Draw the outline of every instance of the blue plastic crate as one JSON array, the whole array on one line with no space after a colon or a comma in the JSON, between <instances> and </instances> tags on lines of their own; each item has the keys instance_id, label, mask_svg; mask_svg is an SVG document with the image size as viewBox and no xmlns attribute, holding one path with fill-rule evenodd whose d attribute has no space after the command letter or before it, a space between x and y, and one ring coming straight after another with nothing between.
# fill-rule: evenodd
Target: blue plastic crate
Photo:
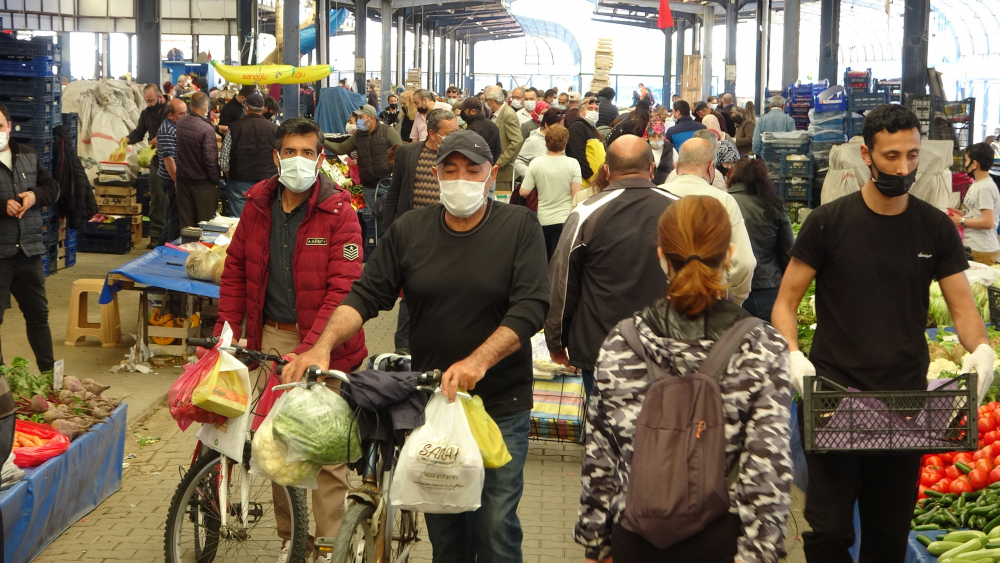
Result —
<instances>
[{"instance_id":1,"label":"blue plastic crate","mask_svg":"<svg viewBox=\"0 0 1000 563\"><path fill-rule=\"evenodd\" d=\"M13 125L11 133L11 137L16 138L32 139L41 138L52 138L52 125L51 120L36 120L21 122L12 120Z\"/></svg>"},{"instance_id":2,"label":"blue plastic crate","mask_svg":"<svg viewBox=\"0 0 1000 563\"><path fill-rule=\"evenodd\" d=\"M846 111L848 108L848 101L846 97L840 94L826 100L819 100L818 97L814 99L815 112L825 112Z\"/></svg>"},{"instance_id":3,"label":"blue plastic crate","mask_svg":"<svg viewBox=\"0 0 1000 563\"><path fill-rule=\"evenodd\" d=\"M61 51L57 45L53 42L51 37L37 37L30 40L18 40L6 35L0 34L0 55L7 59L17 58L32 59L39 57L49 57L57 60L60 55Z\"/></svg>"},{"instance_id":4,"label":"blue plastic crate","mask_svg":"<svg viewBox=\"0 0 1000 563\"><path fill-rule=\"evenodd\" d=\"M44 102L53 103L60 92L61 86L55 76L42 78L6 77L0 80L0 97L13 98L23 100L34 100Z\"/></svg>"},{"instance_id":5,"label":"blue plastic crate","mask_svg":"<svg viewBox=\"0 0 1000 563\"><path fill-rule=\"evenodd\" d=\"M783 200L787 202L794 201L810 203L812 198L812 182L808 181L800 183L795 183L783 181L778 184L780 194Z\"/></svg>"},{"instance_id":6,"label":"blue plastic crate","mask_svg":"<svg viewBox=\"0 0 1000 563\"><path fill-rule=\"evenodd\" d=\"M865 111L874 109L880 105L888 104L888 92L871 93L851 93L848 97L848 108L853 111Z\"/></svg>"},{"instance_id":7,"label":"blue plastic crate","mask_svg":"<svg viewBox=\"0 0 1000 563\"><path fill-rule=\"evenodd\" d=\"M782 178L793 177L800 177L804 178L813 176L814 170L814 163L811 157L807 160L791 159L786 156L781 163L781 174Z\"/></svg>"},{"instance_id":8,"label":"blue plastic crate","mask_svg":"<svg viewBox=\"0 0 1000 563\"><path fill-rule=\"evenodd\" d=\"M4 60L0 59L0 76L7 77L46 77L54 75L54 60L50 57L37 57L30 60Z\"/></svg>"},{"instance_id":9,"label":"blue plastic crate","mask_svg":"<svg viewBox=\"0 0 1000 563\"><path fill-rule=\"evenodd\" d=\"M27 101L7 101L3 102L9 112L14 123L22 123L28 121L43 120L52 122L53 118L53 111L56 107L54 103L48 103L40 101L29 100Z\"/></svg>"},{"instance_id":10,"label":"blue plastic crate","mask_svg":"<svg viewBox=\"0 0 1000 563\"><path fill-rule=\"evenodd\" d=\"M66 229L66 234L65 241L67 249L69 249L71 245L74 252L76 248L77 236L77 231L74 229Z\"/></svg>"},{"instance_id":11,"label":"blue plastic crate","mask_svg":"<svg viewBox=\"0 0 1000 563\"><path fill-rule=\"evenodd\" d=\"M864 116L854 114L849 117L845 120L845 132L848 138L864 134L863 133Z\"/></svg>"},{"instance_id":12,"label":"blue plastic crate","mask_svg":"<svg viewBox=\"0 0 1000 563\"><path fill-rule=\"evenodd\" d=\"M65 258L66 260L66 267L70 267L75 265L77 256L75 251L71 252L67 251Z\"/></svg>"}]
</instances>

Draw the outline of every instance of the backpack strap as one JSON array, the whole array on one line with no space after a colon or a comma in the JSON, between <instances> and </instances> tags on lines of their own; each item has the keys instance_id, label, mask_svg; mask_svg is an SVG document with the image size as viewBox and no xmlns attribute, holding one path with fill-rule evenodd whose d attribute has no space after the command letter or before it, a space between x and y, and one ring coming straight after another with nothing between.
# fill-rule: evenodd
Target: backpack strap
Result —
<instances>
[{"instance_id":1,"label":"backpack strap","mask_svg":"<svg viewBox=\"0 0 1000 563\"><path fill-rule=\"evenodd\" d=\"M649 359L644 346L641 341L639 333L633 318L629 317L619 322L618 325L619 331L628 346L646 365L646 375L644 378L650 385L657 380L670 374L669 371Z\"/></svg>"},{"instance_id":2,"label":"backpack strap","mask_svg":"<svg viewBox=\"0 0 1000 563\"><path fill-rule=\"evenodd\" d=\"M711 348L707 357L697 371L712 377L718 382L721 380L732 356L737 352L745 337L764 322L757 317L749 316L738 321L717 340Z\"/></svg>"}]
</instances>

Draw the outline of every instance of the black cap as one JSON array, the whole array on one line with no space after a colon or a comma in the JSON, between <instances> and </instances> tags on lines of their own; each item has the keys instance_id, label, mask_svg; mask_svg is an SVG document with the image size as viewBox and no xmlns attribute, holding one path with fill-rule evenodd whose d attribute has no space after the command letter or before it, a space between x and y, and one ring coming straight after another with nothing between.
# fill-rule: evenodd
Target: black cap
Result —
<instances>
[{"instance_id":1,"label":"black cap","mask_svg":"<svg viewBox=\"0 0 1000 563\"><path fill-rule=\"evenodd\" d=\"M260 93L254 92L246 96L245 101L246 105L250 107L259 108L264 108L264 101L263 97Z\"/></svg>"},{"instance_id":2,"label":"black cap","mask_svg":"<svg viewBox=\"0 0 1000 563\"><path fill-rule=\"evenodd\" d=\"M446 136L438 149L436 162L439 164L453 152L459 152L477 164L493 163L492 151L486 141L476 132L469 130L458 130Z\"/></svg>"},{"instance_id":3,"label":"black cap","mask_svg":"<svg viewBox=\"0 0 1000 563\"><path fill-rule=\"evenodd\" d=\"M256 91L255 86L251 85L244 85L239 91L239 95L244 97L248 96Z\"/></svg>"},{"instance_id":4,"label":"black cap","mask_svg":"<svg viewBox=\"0 0 1000 563\"><path fill-rule=\"evenodd\" d=\"M696 112L700 111L704 109L708 109L708 105L706 102L702 101L697 101L693 107L693 111Z\"/></svg>"}]
</instances>

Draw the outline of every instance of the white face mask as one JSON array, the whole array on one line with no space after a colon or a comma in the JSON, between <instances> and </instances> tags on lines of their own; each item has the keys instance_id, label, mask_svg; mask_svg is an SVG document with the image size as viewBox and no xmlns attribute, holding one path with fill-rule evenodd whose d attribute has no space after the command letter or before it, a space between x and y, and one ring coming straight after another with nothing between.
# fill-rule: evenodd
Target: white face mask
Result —
<instances>
[{"instance_id":1,"label":"white face mask","mask_svg":"<svg viewBox=\"0 0 1000 563\"><path fill-rule=\"evenodd\" d=\"M457 117L457 123L460 128L466 125L466 121L460 117Z\"/></svg>"},{"instance_id":2,"label":"white face mask","mask_svg":"<svg viewBox=\"0 0 1000 563\"><path fill-rule=\"evenodd\" d=\"M522 105L522 100L512 99L511 104L514 109L521 109Z\"/></svg>"},{"instance_id":3,"label":"white face mask","mask_svg":"<svg viewBox=\"0 0 1000 563\"><path fill-rule=\"evenodd\" d=\"M650 146L653 150L658 150L662 149L664 145L664 141L662 140L654 140L649 142Z\"/></svg>"},{"instance_id":4,"label":"white face mask","mask_svg":"<svg viewBox=\"0 0 1000 563\"><path fill-rule=\"evenodd\" d=\"M458 218L465 218L469 217L479 210L485 202L485 196L486 182L478 182L466 180L439 180L441 202L449 213Z\"/></svg>"},{"instance_id":5,"label":"white face mask","mask_svg":"<svg viewBox=\"0 0 1000 563\"><path fill-rule=\"evenodd\" d=\"M347 124L345 128L348 134L352 134L356 132L357 130L357 125L352 123L351 124Z\"/></svg>"},{"instance_id":6,"label":"white face mask","mask_svg":"<svg viewBox=\"0 0 1000 563\"><path fill-rule=\"evenodd\" d=\"M595 126L599 116L599 111L594 111L584 110L583 115L584 119L589 122L593 126Z\"/></svg>"},{"instance_id":7,"label":"white face mask","mask_svg":"<svg viewBox=\"0 0 1000 563\"><path fill-rule=\"evenodd\" d=\"M563 111L566 109L566 104L557 104L553 107L558 110Z\"/></svg>"},{"instance_id":8,"label":"white face mask","mask_svg":"<svg viewBox=\"0 0 1000 563\"><path fill-rule=\"evenodd\" d=\"M535 110L536 104L536 100L529 100L524 102L524 109L529 112L533 112Z\"/></svg>"},{"instance_id":9,"label":"white face mask","mask_svg":"<svg viewBox=\"0 0 1000 563\"><path fill-rule=\"evenodd\" d=\"M6 150L8 144L9 138L9 132L0 132L0 151Z\"/></svg>"},{"instance_id":10,"label":"white face mask","mask_svg":"<svg viewBox=\"0 0 1000 563\"><path fill-rule=\"evenodd\" d=\"M661 267L662 270L669 280L669 275L670 277L669 271L668 264L665 258L660 258L659 260Z\"/></svg>"},{"instance_id":11,"label":"white face mask","mask_svg":"<svg viewBox=\"0 0 1000 563\"><path fill-rule=\"evenodd\" d=\"M280 160L280 170L279 181L287 189L295 193L303 193L312 187L316 180L318 174L317 161L299 156L295 156Z\"/></svg>"}]
</instances>

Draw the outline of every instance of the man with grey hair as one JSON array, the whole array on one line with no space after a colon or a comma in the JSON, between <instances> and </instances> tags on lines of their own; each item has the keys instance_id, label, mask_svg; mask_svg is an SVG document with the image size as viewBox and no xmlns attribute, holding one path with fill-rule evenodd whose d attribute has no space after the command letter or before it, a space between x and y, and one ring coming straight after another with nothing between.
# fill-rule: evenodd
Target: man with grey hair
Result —
<instances>
[{"instance_id":1,"label":"man with grey hair","mask_svg":"<svg viewBox=\"0 0 1000 563\"><path fill-rule=\"evenodd\" d=\"M426 141L415 142L399 146L392 172L390 185L385 200L385 206L381 220L384 232L388 232L392 224L402 215L411 210L426 207L440 202L440 190L432 169L436 166L437 152L443 140L458 129L456 116L449 106L449 110L435 109L427 115L428 132ZM405 299L400 299L396 329L394 340L395 347L398 353L409 354L409 313Z\"/></svg>"},{"instance_id":2,"label":"man with grey hair","mask_svg":"<svg viewBox=\"0 0 1000 563\"><path fill-rule=\"evenodd\" d=\"M732 297L737 304L742 304L750 293L753 274L756 265L756 261L741 211L735 199L724 190L717 189L710 183L718 174L715 165L717 146L708 139L692 137L680 149L676 169L679 176L673 181L669 181L661 186L679 197L692 196L710 196L720 201L725 207L729 215L732 231L731 240L735 247L730 270Z\"/></svg>"},{"instance_id":3,"label":"man with grey hair","mask_svg":"<svg viewBox=\"0 0 1000 563\"><path fill-rule=\"evenodd\" d=\"M197 226L200 221L207 221L215 216L218 205L218 186L221 174L218 158L218 149L216 133L208 118L209 104L209 95L203 92L197 92L191 98L189 114L177 123L176 133L177 153L177 203L180 229L191 226Z\"/></svg>"},{"instance_id":4,"label":"man with grey hair","mask_svg":"<svg viewBox=\"0 0 1000 563\"><path fill-rule=\"evenodd\" d=\"M220 169L227 174L227 185L229 206L232 217L240 217L247 200L245 195L253 185L277 174L278 170L272 159L274 144L273 139L278 129L277 125L263 117L264 107L264 99L260 93L252 92L244 98L245 112L243 117L231 123L220 153Z\"/></svg>"},{"instance_id":5,"label":"man with grey hair","mask_svg":"<svg viewBox=\"0 0 1000 563\"><path fill-rule=\"evenodd\" d=\"M513 164L516 158L523 140L519 121L514 109L505 103L502 88L494 85L486 88L485 93L487 106L493 114L493 121L497 126L500 133L501 153L496 163L500 169L497 177L495 190L503 193L511 193L515 171ZM517 95L523 97L523 92ZM490 196L494 193L491 189Z\"/></svg>"},{"instance_id":6,"label":"man with grey hair","mask_svg":"<svg viewBox=\"0 0 1000 563\"><path fill-rule=\"evenodd\" d=\"M693 134L692 139L702 139L712 144L714 154L718 154L719 146L720 143L717 135L714 131L706 129L700 129ZM712 186L726 192L728 188L725 179L721 174L716 174L711 183ZM674 181L678 178L678 171L676 167L667 177L666 183L670 183ZM677 162L678 156L676 153L674 156L675 162Z\"/></svg>"},{"instance_id":7,"label":"man with grey hair","mask_svg":"<svg viewBox=\"0 0 1000 563\"><path fill-rule=\"evenodd\" d=\"M735 137L736 133L736 125L730 113L734 105L734 99L732 95L728 93L724 93L719 99L719 109L722 113L725 120L725 126L728 133L731 137Z\"/></svg>"},{"instance_id":8,"label":"man with grey hair","mask_svg":"<svg viewBox=\"0 0 1000 563\"><path fill-rule=\"evenodd\" d=\"M410 141L424 141L428 137L427 116L431 111L438 109L449 111L453 111L453 109L449 104L442 102L436 102L433 93L425 89L419 89L413 92L412 100L418 112L413 124L410 135Z\"/></svg>"},{"instance_id":9,"label":"man with grey hair","mask_svg":"<svg viewBox=\"0 0 1000 563\"><path fill-rule=\"evenodd\" d=\"M146 107L142 110L136 128L127 135L127 141L130 145L138 143L148 136L148 142L152 147L157 147L157 132L166 116L167 110L166 100L157 84L147 84L143 89L143 96ZM154 248L165 223L165 197L157 171L159 164L158 156L154 155L149 164L149 195L150 241L147 248Z\"/></svg>"},{"instance_id":10,"label":"man with grey hair","mask_svg":"<svg viewBox=\"0 0 1000 563\"><path fill-rule=\"evenodd\" d=\"M753 134L752 147L755 154L760 155L763 148L762 139L762 133L789 132L795 131L795 121L791 116L784 113L784 108L786 104L786 100L781 96L774 96L770 98L768 103L770 110L758 120Z\"/></svg>"}]
</instances>

